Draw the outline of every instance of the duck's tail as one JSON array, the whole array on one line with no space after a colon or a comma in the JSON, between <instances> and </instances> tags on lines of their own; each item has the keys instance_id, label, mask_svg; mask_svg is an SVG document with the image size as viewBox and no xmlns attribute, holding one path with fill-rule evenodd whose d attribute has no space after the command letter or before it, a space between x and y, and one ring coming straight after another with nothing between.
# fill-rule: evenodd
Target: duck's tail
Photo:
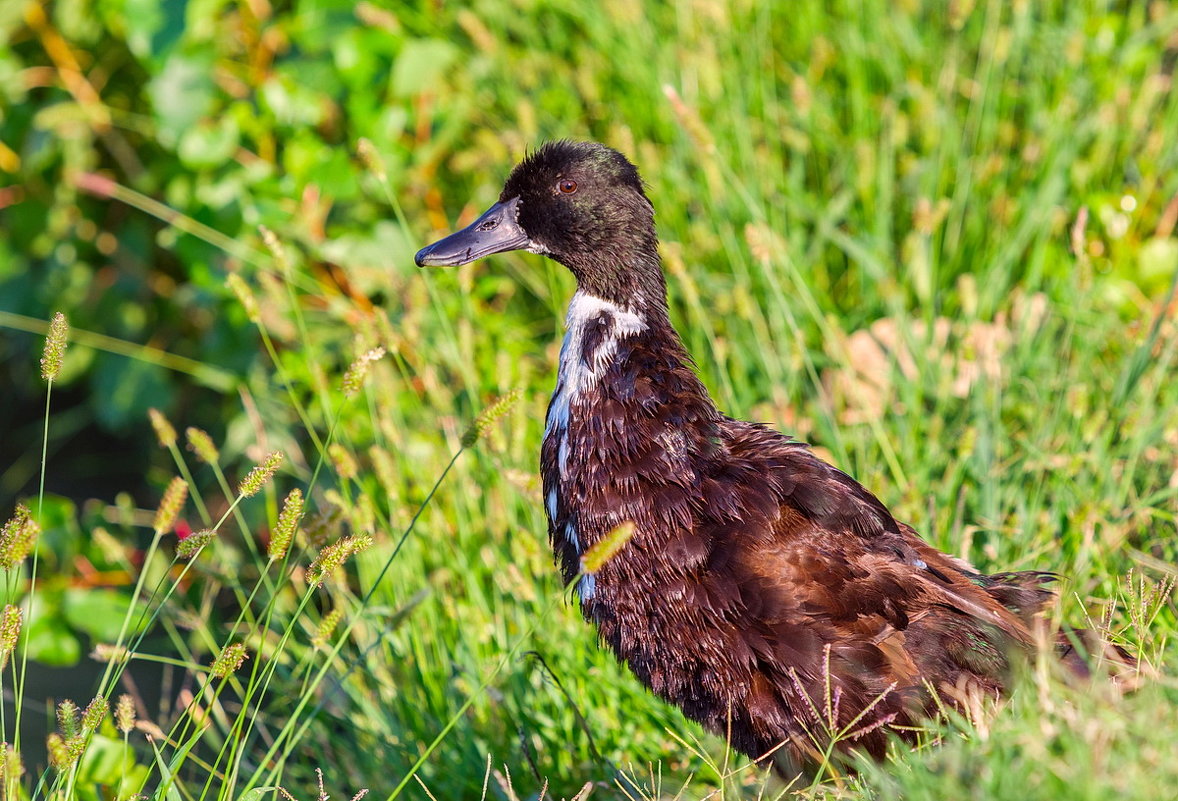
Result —
<instances>
[{"instance_id":1,"label":"duck's tail","mask_svg":"<svg viewBox=\"0 0 1178 801\"><path fill-rule=\"evenodd\" d=\"M1056 635L1054 645L1056 654L1062 663L1077 677L1088 679L1095 675L1107 675L1126 689L1130 689L1136 685L1140 676L1139 660L1127 649L1111 642L1100 632L1089 629L1077 629L1065 626Z\"/></svg>"},{"instance_id":2,"label":"duck's tail","mask_svg":"<svg viewBox=\"0 0 1178 801\"><path fill-rule=\"evenodd\" d=\"M1135 683L1140 670L1137 658L1125 648L1112 643L1100 632L1090 629L1079 629L1065 626L1048 638L1061 662L1077 677L1087 679L1095 675L1106 675L1123 684ZM986 592L1021 618L1031 631L1042 630L1042 612L1056 594L1045 586L1059 579L1056 574L1040 571L1019 571L980 576L980 581Z\"/></svg>"}]
</instances>

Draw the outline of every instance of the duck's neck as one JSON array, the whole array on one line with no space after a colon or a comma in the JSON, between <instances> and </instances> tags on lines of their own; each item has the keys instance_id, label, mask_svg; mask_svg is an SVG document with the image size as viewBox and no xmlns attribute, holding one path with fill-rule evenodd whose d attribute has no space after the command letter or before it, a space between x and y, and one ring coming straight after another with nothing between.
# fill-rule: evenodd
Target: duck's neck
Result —
<instances>
[{"instance_id":1,"label":"duck's neck","mask_svg":"<svg viewBox=\"0 0 1178 801\"><path fill-rule=\"evenodd\" d=\"M628 236L616 236L576 253L553 256L570 270L577 280L578 295L590 296L613 304L625 310L643 311L650 317L666 320L666 284L657 248L657 241L652 228L642 228Z\"/></svg>"},{"instance_id":2,"label":"duck's neck","mask_svg":"<svg viewBox=\"0 0 1178 801\"><path fill-rule=\"evenodd\" d=\"M637 303L623 305L591 293L579 287L569 304L558 366L557 379L546 422L545 438L555 436L565 441L573 407L589 402L599 395L598 386L616 358L619 344L650 332L651 316L645 304ZM559 465L566 469L567 455Z\"/></svg>"},{"instance_id":3,"label":"duck's neck","mask_svg":"<svg viewBox=\"0 0 1178 801\"><path fill-rule=\"evenodd\" d=\"M606 297L580 284L569 305L566 320L566 330L559 361L557 386L554 392L548 423L549 432L555 422L567 425L570 406L604 400L619 391L628 393L625 384L637 378L638 367L625 368L623 363L631 359L636 348L643 352L643 368L647 372L683 371L694 377L682 341L670 322L663 286L643 285L623 299Z\"/></svg>"},{"instance_id":4,"label":"duck's neck","mask_svg":"<svg viewBox=\"0 0 1178 801\"><path fill-rule=\"evenodd\" d=\"M691 459L713 439L720 416L694 371L679 337L670 324L664 297L636 295L622 303L600 297L580 286L570 303L555 389L548 411L541 462L550 533L566 579L578 574L580 556L612 528L626 521L644 525L656 517L648 494L662 483L681 481L692 472ZM592 585L582 587L582 598L592 596Z\"/></svg>"}]
</instances>

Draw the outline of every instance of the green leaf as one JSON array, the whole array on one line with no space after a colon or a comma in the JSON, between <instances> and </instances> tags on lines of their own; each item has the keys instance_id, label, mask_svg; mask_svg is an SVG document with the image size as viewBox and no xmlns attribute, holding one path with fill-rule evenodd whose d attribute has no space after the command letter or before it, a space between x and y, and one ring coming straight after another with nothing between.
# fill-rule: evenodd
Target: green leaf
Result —
<instances>
[{"instance_id":1,"label":"green leaf","mask_svg":"<svg viewBox=\"0 0 1178 801\"><path fill-rule=\"evenodd\" d=\"M52 5L54 23L65 38L77 45L91 46L97 43L103 33L101 24L89 10L90 0L62 0Z\"/></svg>"},{"instance_id":2,"label":"green leaf","mask_svg":"<svg viewBox=\"0 0 1178 801\"><path fill-rule=\"evenodd\" d=\"M324 243L320 249L321 256L350 269L376 268L381 271L387 270L394 264L411 264L415 245L407 239L399 226L388 220L376 223L369 232L344 234ZM366 276L351 276L363 284Z\"/></svg>"},{"instance_id":3,"label":"green leaf","mask_svg":"<svg viewBox=\"0 0 1178 801\"><path fill-rule=\"evenodd\" d=\"M230 160L237 151L240 141L240 132L236 121L232 116L226 115L215 121L205 121L189 129L181 135L177 151L181 160L186 166L196 169L206 168L218 166Z\"/></svg>"},{"instance_id":4,"label":"green leaf","mask_svg":"<svg viewBox=\"0 0 1178 801\"><path fill-rule=\"evenodd\" d=\"M96 404L96 417L110 429L122 429L134 423L138 424L146 418L147 408L166 406L170 398L165 368L117 355L103 354L96 359L92 380L92 388Z\"/></svg>"},{"instance_id":5,"label":"green leaf","mask_svg":"<svg viewBox=\"0 0 1178 801\"><path fill-rule=\"evenodd\" d=\"M267 795L280 792L281 788L278 786L264 786L252 788L238 797L238 801L259 801Z\"/></svg>"},{"instance_id":6,"label":"green leaf","mask_svg":"<svg viewBox=\"0 0 1178 801\"><path fill-rule=\"evenodd\" d=\"M43 533L48 534L57 529L65 529L73 527L77 516L77 506L71 499L57 495L46 494L41 503L33 503L34 498L26 502L35 512Z\"/></svg>"},{"instance_id":7,"label":"green leaf","mask_svg":"<svg viewBox=\"0 0 1178 801\"><path fill-rule=\"evenodd\" d=\"M148 87L159 129L160 139L167 144L176 144L183 134L205 116L211 109L214 97L211 55L187 55L177 53L168 58L163 70L150 83Z\"/></svg>"},{"instance_id":8,"label":"green leaf","mask_svg":"<svg viewBox=\"0 0 1178 801\"><path fill-rule=\"evenodd\" d=\"M102 4L111 20L124 28L127 45L134 54L141 58L149 58L152 54L152 40L156 32L162 28L164 23L164 12L160 5L152 0L123 0L123 2L108 2Z\"/></svg>"},{"instance_id":9,"label":"green leaf","mask_svg":"<svg viewBox=\"0 0 1178 801\"><path fill-rule=\"evenodd\" d=\"M40 615L30 623L27 630L27 652L30 659L45 665L58 667L71 666L77 663L82 653L80 641L71 631L68 623L64 617L56 615Z\"/></svg>"},{"instance_id":10,"label":"green leaf","mask_svg":"<svg viewBox=\"0 0 1178 801\"><path fill-rule=\"evenodd\" d=\"M192 737L175 752L170 763L165 759L154 739L149 739L156 759L156 763L163 781L155 794L157 798L162 797L170 801L184 801L175 782L175 773L178 768L183 765L188 753L199 740L201 735L199 729Z\"/></svg>"},{"instance_id":11,"label":"green leaf","mask_svg":"<svg viewBox=\"0 0 1178 801\"><path fill-rule=\"evenodd\" d=\"M304 87L292 79L282 76L276 76L266 81L261 88L261 98L265 107L273 114L279 124L293 127L316 126L323 121L325 114L324 98L317 93Z\"/></svg>"},{"instance_id":12,"label":"green leaf","mask_svg":"<svg viewBox=\"0 0 1178 801\"><path fill-rule=\"evenodd\" d=\"M123 775L135 765L134 751L120 740L96 733L91 737L80 763L78 779L81 784L98 784L110 786L117 785Z\"/></svg>"},{"instance_id":13,"label":"green leaf","mask_svg":"<svg viewBox=\"0 0 1178 801\"><path fill-rule=\"evenodd\" d=\"M64 617L74 629L86 633L97 642L114 643L118 636L130 602L130 598L114 590L73 588L66 591L62 601L62 613ZM132 626L141 619L143 607L139 605L131 618ZM131 629L133 634L138 629Z\"/></svg>"},{"instance_id":14,"label":"green leaf","mask_svg":"<svg viewBox=\"0 0 1178 801\"><path fill-rule=\"evenodd\" d=\"M1141 284L1140 288L1150 296L1155 297L1167 288L1174 274L1178 269L1178 239L1166 237L1151 237L1142 244L1138 257L1138 272Z\"/></svg>"},{"instance_id":15,"label":"green leaf","mask_svg":"<svg viewBox=\"0 0 1178 801\"><path fill-rule=\"evenodd\" d=\"M433 87L440 77L455 59L458 53L457 48L448 41L433 39L408 41L395 62L392 77L392 92L399 97L413 96Z\"/></svg>"}]
</instances>

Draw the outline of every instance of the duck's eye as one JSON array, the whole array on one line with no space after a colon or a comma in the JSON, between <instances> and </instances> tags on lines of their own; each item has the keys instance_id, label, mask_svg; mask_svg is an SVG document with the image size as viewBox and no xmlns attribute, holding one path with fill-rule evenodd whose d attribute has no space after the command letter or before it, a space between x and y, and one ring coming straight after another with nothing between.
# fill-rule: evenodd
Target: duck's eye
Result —
<instances>
[{"instance_id":1,"label":"duck's eye","mask_svg":"<svg viewBox=\"0 0 1178 801\"><path fill-rule=\"evenodd\" d=\"M576 192L577 188L577 182L570 179L564 179L558 182L558 190L564 194L572 194Z\"/></svg>"}]
</instances>

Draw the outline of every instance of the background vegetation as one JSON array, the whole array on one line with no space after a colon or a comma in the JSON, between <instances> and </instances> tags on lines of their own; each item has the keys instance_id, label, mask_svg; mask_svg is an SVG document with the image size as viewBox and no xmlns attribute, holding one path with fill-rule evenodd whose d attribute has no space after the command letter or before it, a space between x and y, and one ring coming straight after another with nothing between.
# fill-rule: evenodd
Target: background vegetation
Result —
<instances>
[{"instance_id":1,"label":"background vegetation","mask_svg":"<svg viewBox=\"0 0 1178 801\"><path fill-rule=\"evenodd\" d=\"M641 166L657 210L675 319L721 407L807 438L937 544L990 570L1042 568L1065 574L1060 617L1103 621L1159 673L1133 695L1065 686L1039 664L1010 703L944 725L940 745L801 790L813 798L1178 798L1174 604L1165 594L1178 554L1178 394L1174 289L1178 266L1178 10L1166 2L837 0L561 4L530 0L442 3L84 0L0 0L0 519L25 502L41 529L34 556L5 571L5 601L25 611L18 646L3 674L6 793L91 799L146 793L168 798L269 798L278 784L311 799L320 766L333 796L502 797L573 796L589 781L595 797L734 797L781 790L639 687L606 653L560 588L545 540L535 463L571 278L552 262L517 253L449 272L418 272L413 250L484 209L525 147L558 136L597 138L623 150ZM70 318L69 346L47 405L38 359L54 311ZM56 715L58 703L131 694L139 718ZM268 560L289 491L304 492L307 511L290 553ZM275 450L286 458L256 497L241 499L236 482ZM189 500L171 498L177 524L154 511L173 477L182 476ZM218 529L193 562L175 553L204 541L189 530ZM463 440L477 416L515 389L519 400L489 415ZM184 446L205 431L219 452ZM323 567L354 550L343 572Z\"/></svg>"}]
</instances>

